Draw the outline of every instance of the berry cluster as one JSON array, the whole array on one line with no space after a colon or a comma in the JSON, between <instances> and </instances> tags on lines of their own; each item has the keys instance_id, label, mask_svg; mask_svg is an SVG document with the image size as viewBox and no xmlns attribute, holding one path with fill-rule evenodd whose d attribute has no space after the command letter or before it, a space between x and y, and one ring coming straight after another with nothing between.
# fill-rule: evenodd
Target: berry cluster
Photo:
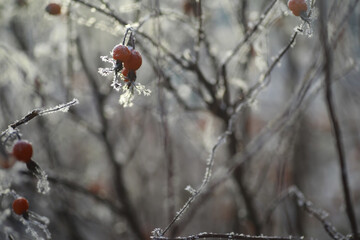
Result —
<instances>
[{"instance_id":1,"label":"berry cluster","mask_svg":"<svg viewBox=\"0 0 360 240\"><path fill-rule=\"evenodd\" d=\"M45 174L38 164L32 160L33 152L33 147L31 143L26 140L22 140L19 135L18 132L11 133L8 138L3 142L1 142L1 151L3 157L0 162L0 166L5 169L9 168L17 161L25 163L27 168L39 181L46 180L46 178L44 178ZM24 218L28 219L28 214L29 204L26 198L20 197L16 195L14 200L12 206L14 213L19 215L23 215ZM12 149L10 153L7 153L5 150L7 142L12 138L15 134L17 138L12 146ZM46 193L49 188L43 189L39 192Z\"/></svg>"},{"instance_id":2,"label":"berry cluster","mask_svg":"<svg viewBox=\"0 0 360 240\"><path fill-rule=\"evenodd\" d=\"M98 71L102 76L107 76L113 72L113 80L111 85L117 92L122 92L119 99L119 103L125 107L132 107L135 94L139 95L150 96L151 90L147 89L145 86L138 82L136 82L136 71L141 67L142 63L142 57L140 53L135 49L135 45L134 28L127 28L125 35L121 44L116 45L111 52L111 57L107 56L101 56L102 61L107 62L112 64L112 67L103 68L99 68ZM121 83L122 80L125 84Z\"/></svg>"},{"instance_id":3,"label":"berry cluster","mask_svg":"<svg viewBox=\"0 0 360 240\"><path fill-rule=\"evenodd\" d=\"M12 167L16 161L16 160L24 163L28 166L35 165L30 162L34 162L31 160L33 153L33 148L31 143L25 140L21 140L18 134L15 133L18 139L16 141L13 145L12 150L10 154L5 151L5 147L10 137L5 140L4 143L0 142L2 157L0 162L0 166L5 169ZM29 203L26 198L20 197L16 194L14 195L15 199L12 204L12 208L15 214L21 215L28 220L28 215ZM10 159L9 156L13 156ZM38 165L35 163L36 167Z\"/></svg>"},{"instance_id":4,"label":"berry cluster","mask_svg":"<svg viewBox=\"0 0 360 240\"><path fill-rule=\"evenodd\" d=\"M142 57L140 53L136 50L134 48L130 47L121 44L117 44L113 49L112 52L112 56L115 61L116 59L116 65L117 69L115 69L115 71L119 71L120 70L125 82L134 81L136 80L136 70L138 70L142 64Z\"/></svg>"}]
</instances>

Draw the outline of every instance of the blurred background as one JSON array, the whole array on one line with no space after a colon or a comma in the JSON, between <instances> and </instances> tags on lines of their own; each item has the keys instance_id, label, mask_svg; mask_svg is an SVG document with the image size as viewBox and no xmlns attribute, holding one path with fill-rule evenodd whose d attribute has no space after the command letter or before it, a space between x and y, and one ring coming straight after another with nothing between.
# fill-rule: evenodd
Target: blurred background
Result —
<instances>
[{"instance_id":1,"label":"blurred background","mask_svg":"<svg viewBox=\"0 0 360 240\"><path fill-rule=\"evenodd\" d=\"M294 16L287 6L287 1L251 0L175 0L57 0L62 12L53 16L46 8L51 1L13 0L0 0L0 123L1 131L36 108L49 108L76 98L80 102L68 111L40 116L19 127L22 138L32 142L34 150L33 158L48 175L51 191L44 195L36 190L36 179L27 174L25 164L17 163L7 168L12 156L0 156L0 190L10 189L29 200L30 210L50 219L48 227L53 239L149 239L154 228L164 229L192 194L184 189L188 186L196 189L202 184L208 160L213 160L213 175L208 185L221 178L226 180L205 192L205 197L196 200L165 235L170 237L192 235L200 232L241 233L254 235L299 236L316 239L330 239L320 222L306 212L291 194L284 195L289 187L295 185L314 206L327 212L329 221L344 235L351 233L350 223L347 217L337 153L324 97L323 46L320 35L318 1L308 1L307 20ZM325 4L330 47L333 61L332 76L335 106L342 132L352 199L356 217L360 221L360 145L359 72L360 38L358 1L330 1ZM135 95L133 106L127 108L119 104L120 93L111 87L113 73L106 77L98 73L99 68L112 68L111 63L101 61L100 56L108 56L115 45L121 43L128 27L134 29L136 49L142 54L143 64L137 72L136 81L152 91L151 96ZM35 239L10 209L12 198L3 193L0 197L0 239ZM221 135L229 127L229 120L232 124L227 140L217 148L213 159L209 155ZM43 232L36 224L34 230L45 239ZM6 152L11 153L11 145L5 145Z\"/></svg>"}]
</instances>

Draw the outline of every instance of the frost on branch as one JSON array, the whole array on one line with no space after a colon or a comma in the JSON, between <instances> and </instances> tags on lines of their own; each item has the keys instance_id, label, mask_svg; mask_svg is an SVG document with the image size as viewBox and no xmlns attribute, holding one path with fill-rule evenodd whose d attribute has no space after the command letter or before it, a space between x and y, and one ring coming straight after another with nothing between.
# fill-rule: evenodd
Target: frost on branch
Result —
<instances>
[{"instance_id":1,"label":"frost on branch","mask_svg":"<svg viewBox=\"0 0 360 240\"><path fill-rule=\"evenodd\" d=\"M43 194L47 194L50 190L49 182L48 181L46 172L40 168L40 167L36 162L32 161L31 160L28 164L27 162L27 167L32 174L36 177L38 181L37 184L37 189L39 193Z\"/></svg>"},{"instance_id":2,"label":"frost on branch","mask_svg":"<svg viewBox=\"0 0 360 240\"><path fill-rule=\"evenodd\" d=\"M39 177L38 176L37 188L38 192L43 194L47 194L50 190L49 181L47 179L47 175L45 171L41 171Z\"/></svg>"},{"instance_id":3,"label":"frost on branch","mask_svg":"<svg viewBox=\"0 0 360 240\"><path fill-rule=\"evenodd\" d=\"M151 90L147 89L146 88L145 86L139 83L131 82L132 83L128 83L128 85L124 85L122 88L123 93L120 96L119 103L125 107L130 107L133 105L133 101L135 93L136 93L139 95L143 94L144 96L148 96L151 94Z\"/></svg>"},{"instance_id":4,"label":"frost on branch","mask_svg":"<svg viewBox=\"0 0 360 240\"><path fill-rule=\"evenodd\" d=\"M190 185L186 186L185 190L189 192L192 196L196 195L197 191L191 186Z\"/></svg>"},{"instance_id":5,"label":"frost on branch","mask_svg":"<svg viewBox=\"0 0 360 240\"><path fill-rule=\"evenodd\" d=\"M155 228L151 233L153 237L161 237L162 235L163 230L160 228Z\"/></svg>"},{"instance_id":6,"label":"frost on branch","mask_svg":"<svg viewBox=\"0 0 360 240\"><path fill-rule=\"evenodd\" d=\"M44 239L37 231L37 229L39 229L44 233L45 237L45 239L51 239L51 234L49 230L48 231L48 226L50 222L48 218L41 216L34 212L29 211L27 217L20 217L20 221L26 228L26 233L30 234L34 239L39 240L44 240Z\"/></svg>"}]
</instances>

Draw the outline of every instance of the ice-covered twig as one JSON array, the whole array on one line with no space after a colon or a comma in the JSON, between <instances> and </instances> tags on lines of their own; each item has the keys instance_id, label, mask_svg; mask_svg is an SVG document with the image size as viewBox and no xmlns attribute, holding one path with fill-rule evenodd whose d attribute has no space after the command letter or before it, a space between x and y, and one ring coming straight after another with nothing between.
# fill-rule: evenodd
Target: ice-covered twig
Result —
<instances>
[{"instance_id":1,"label":"ice-covered twig","mask_svg":"<svg viewBox=\"0 0 360 240\"><path fill-rule=\"evenodd\" d=\"M189 236L183 237L179 237L173 238L169 237L157 236L152 236L151 239L156 240L186 240L207 239L232 239L251 240L301 240L305 238L303 237L298 237L290 236L286 237L274 236L262 236L264 235L256 236L233 233L212 233L202 232L204 233L200 233Z\"/></svg>"},{"instance_id":2,"label":"ice-covered twig","mask_svg":"<svg viewBox=\"0 0 360 240\"><path fill-rule=\"evenodd\" d=\"M319 221L320 221L327 233L334 239L345 239L345 236L337 231L333 225L327 220L328 214L323 210L315 207L313 203L307 199L306 199L304 195L296 186L291 186L288 191L290 195L295 197L297 201L297 205L302 208L308 213L313 216Z\"/></svg>"},{"instance_id":3,"label":"ice-covered twig","mask_svg":"<svg viewBox=\"0 0 360 240\"><path fill-rule=\"evenodd\" d=\"M69 108L70 107L79 103L80 102L76 99L73 99L73 100L67 103L56 106L51 108L45 109L35 109L19 120L15 121L14 123L10 124L8 129L7 129L1 133L1 136L3 136L8 132L9 128L12 129L14 129L28 122L34 118L39 116L60 111L67 111Z\"/></svg>"},{"instance_id":4,"label":"ice-covered twig","mask_svg":"<svg viewBox=\"0 0 360 240\"><path fill-rule=\"evenodd\" d=\"M204 176L202 182L201 186L197 189L193 189L191 192L191 196L186 202L181 209L177 212L175 216L168 226L161 232L161 235L165 234L170 228L181 216L188 208L191 204L197 197L207 185L210 180L212 172L212 168L214 163L214 159L216 151L222 144L224 144L226 139L231 133L230 131L226 131L219 137L217 142L216 143L212 148L210 155L207 161L207 164ZM187 189L189 188L188 186Z\"/></svg>"}]
</instances>

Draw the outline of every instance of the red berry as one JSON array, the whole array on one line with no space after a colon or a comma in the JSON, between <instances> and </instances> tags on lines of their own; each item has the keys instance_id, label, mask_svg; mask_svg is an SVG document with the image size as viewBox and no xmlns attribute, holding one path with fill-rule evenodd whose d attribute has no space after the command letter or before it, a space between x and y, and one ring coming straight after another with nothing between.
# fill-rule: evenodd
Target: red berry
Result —
<instances>
[{"instance_id":1,"label":"red berry","mask_svg":"<svg viewBox=\"0 0 360 240\"><path fill-rule=\"evenodd\" d=\"M131 55L128 61L124 62L124 66L126 69L135 71L140 68L140 67L142 64L142 57L140 53L137 50L133 49L131 51Z\"/></svg>"},{"instance_id":2,"label":"red berry","mask_svg":"<svg viewBox=\"0 0 360 240\"><path fill-rule=\"evenodd\" d=\"M127 46L126 46L119 44L114 47L112 51L113 59L116 60L123 62L127 61L130 57L131 53Z\"/></svg>"},{"instance_id":3,"label":"red berry","mask_svg":"<svg viewBox=\"0 0 360 240\"><path fill-rule=\"evenodd\" d=\"M48 12L51 15L60 15L61 13L61 6L59 4L55 3L49 3L46 7L45 9L47 13Z\"/></svg>"},{"instance_id":4,"label":"red berry","mask_svg":"<svg viewBox=\"0 0 360 240\"><path fill-rule=\"evenodd\" d=\"M33 152L32 144L29 142L25 140L18 140L13 147L12 153L15 158L20 161L22 161L26 163L28 163L31 159Z\"/></svg>"},{"instance_id":5,"label":"red berry","mask_svg":"<svg viewBox=\"0 0 360 240\"><path fill-rule=\"evenodd\" d=\"M127 82L129 81L128 76L129 70L127 68L123 68L123 71L122 69L121 73L124 77L124 81Z\"/></svg>"},{"instance_id":6,"label":"red berry","mask_svg":"<svg viewBox=\"0 0 360 240\"><path fill-rule=\"evenodd\" d=\"M19 215L21 215L25 213L29 208L29 201L28 203L27 199L20 197L13 201L12 207L14 212Z\"/></svg>"},{"instance_id":7,"label":"red berry","mask_svg":"<svg viewBox=\"0 0 360 240\"><path fill-rule=\"evenodd\" d=\"M288 2L288 6L291 11L292 11L295 16L299 16L302 14L300 13L306 12L308 8L305 0L289 0Z\"/></svg>"}]
</instances>

